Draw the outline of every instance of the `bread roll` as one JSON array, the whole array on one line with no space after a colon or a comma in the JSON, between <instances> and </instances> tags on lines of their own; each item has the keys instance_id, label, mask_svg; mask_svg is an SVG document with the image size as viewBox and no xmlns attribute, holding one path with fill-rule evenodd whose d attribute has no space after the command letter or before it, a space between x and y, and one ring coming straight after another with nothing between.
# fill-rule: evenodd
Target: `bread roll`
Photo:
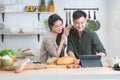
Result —
<instances>
[{"instance_id":1,"label":"bread roll","mask_svg":"<svg viewBox=\"0 0 120 80\"><path fill-rule=\"evenodd\" d=\"M57 60L57 65L66 65L73 64L75 60L74 59L73 57L65 56L66 57L62 57Z\"/></svg>"}]
</instances>

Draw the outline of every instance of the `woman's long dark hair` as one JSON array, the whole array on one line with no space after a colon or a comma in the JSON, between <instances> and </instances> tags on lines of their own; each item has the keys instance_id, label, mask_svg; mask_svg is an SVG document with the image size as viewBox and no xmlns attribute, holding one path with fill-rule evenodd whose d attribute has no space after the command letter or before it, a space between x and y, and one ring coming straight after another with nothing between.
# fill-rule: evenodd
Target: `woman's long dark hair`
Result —
<instances>
[{"instance_id":1,"label":"woman's long dark hair","mask_svg":"<svg viewBox=\"0 0 120 80\"><path fill-rule=\"evenodd\" d=\"M63 21L61 17L59 15L55 14L54 14L50 16L48 20L48 22L50 30L51 30L52 25L53 27L54 22L59 21L57 20L61 20L63 24ZM64 30L64 28L61 33L58 33L56 40L57 45L59 45L61 40L61 36ZM60 56L60 57L64 56L64 50L62 49Z\"/></svg>"},{"instance_id":2,"label":"woman's long dark hair","mask_svg":"<svg viewBox=\"0 0 120 80\"><path fill-rule=\"evenodd\" d=\"M57 35L56 41L57 45L59 45L61 40L61 36L64 30L63 28L62 32ZM62 49L60 56L60 57L64 56L64 49Z\"/></svg>"}]
</instances>

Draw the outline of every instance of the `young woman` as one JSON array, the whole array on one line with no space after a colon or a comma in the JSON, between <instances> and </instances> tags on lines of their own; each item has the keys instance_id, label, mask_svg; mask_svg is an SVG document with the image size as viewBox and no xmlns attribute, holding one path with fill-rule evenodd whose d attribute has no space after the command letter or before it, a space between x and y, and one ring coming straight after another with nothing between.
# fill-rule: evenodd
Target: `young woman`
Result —
<instances>
[{"instance_id":1,"label":"young woman","mask_svg":"<svg viewBox=\"0 0 120 80\"><path fill-rule=\"evenodd\" d=\"M47 59L51 57L59 57L57 58L64 56L64 52L65 44L64 44L66 39L68 35L68 31L69 32L66 28L65 30L63 26L63 21L59 15L55 14L54 14L50 16L49 17L48 22L50 31L46 34L45 33L43 41L42 44L41 48L42 46L40 53L40 62L42 63L46 63Z\"/></svg>"}]
</instances>

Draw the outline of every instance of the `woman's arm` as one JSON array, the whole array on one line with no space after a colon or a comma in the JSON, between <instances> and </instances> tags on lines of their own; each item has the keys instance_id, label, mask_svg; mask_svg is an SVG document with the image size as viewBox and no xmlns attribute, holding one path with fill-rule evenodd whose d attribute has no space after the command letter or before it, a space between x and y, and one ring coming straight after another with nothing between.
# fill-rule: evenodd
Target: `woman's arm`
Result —
<instances>
[{"instance_id":1,"label":"woman's arm","mask_svg":"<svg viewBox=\"0 0 120 80\"><path fill-rule=\"evenodd\" d=\"M65 28L63 33L61 37L60 44L59 43L57 50L55 51L59 54L60 54L64 45L68 35L69 35L69 29L67 28Z\"/></svg>"},{"instance_id":2,"label":"woman's arm","mask_svg":"<svg viewBox=\"0 0 120 80\"><path fill-rule=\"evenodd\" d=\"M54 40L48 37L44 38L46 39L43 39L43 43L45 47L46 50L50 56L59 57L59 53L58 55L56 51L57 47L56 42L54 41L52 41Z\"/></svg>"}]
</instances>

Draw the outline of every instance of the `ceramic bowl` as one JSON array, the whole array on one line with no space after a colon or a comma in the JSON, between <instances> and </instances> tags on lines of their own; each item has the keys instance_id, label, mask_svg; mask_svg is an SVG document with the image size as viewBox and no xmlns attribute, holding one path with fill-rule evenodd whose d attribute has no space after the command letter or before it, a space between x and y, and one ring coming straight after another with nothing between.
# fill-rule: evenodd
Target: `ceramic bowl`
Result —
<instances>
[{"instance_id":1,"label":"ceramic bowl","mask_svg":"<svg viewBox=\"0 0 120 80\"><path fill-rule=\"evenodd\" d=\"M120 58L117 59L113 58L109 58L108 61L108 63L110 67L114 67L114 65L118 63L119 61L120 63Z\"/></svg>"}]
</instances>

